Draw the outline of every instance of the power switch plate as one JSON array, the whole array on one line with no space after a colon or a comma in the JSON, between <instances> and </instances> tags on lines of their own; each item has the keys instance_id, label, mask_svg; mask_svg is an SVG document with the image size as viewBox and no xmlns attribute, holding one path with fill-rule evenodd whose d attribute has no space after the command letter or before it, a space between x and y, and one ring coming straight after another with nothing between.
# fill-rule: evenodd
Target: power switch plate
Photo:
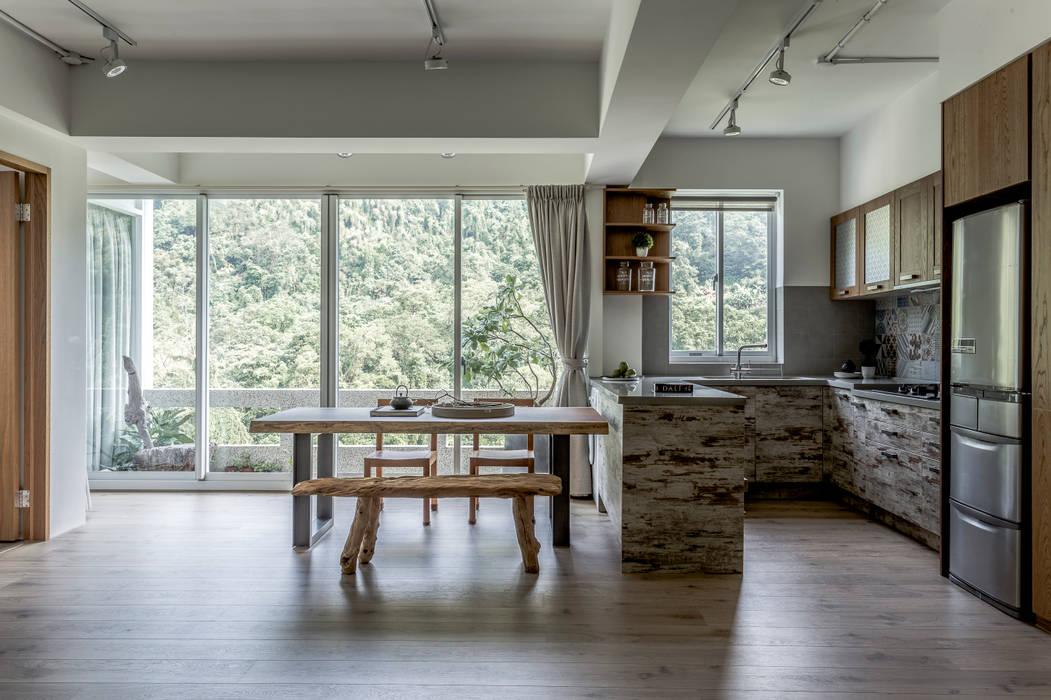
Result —
<instances>
[{"instance_id":1,"label":"power switch plate","mask_svg":"<svg viewBox=\"0 0 1051 700\"><path fill-rule=\"evenodd\" d=\"M15 495L15 509L26 509L30 508L30 490L18 490Z\"/></svg>"}]
</instances>

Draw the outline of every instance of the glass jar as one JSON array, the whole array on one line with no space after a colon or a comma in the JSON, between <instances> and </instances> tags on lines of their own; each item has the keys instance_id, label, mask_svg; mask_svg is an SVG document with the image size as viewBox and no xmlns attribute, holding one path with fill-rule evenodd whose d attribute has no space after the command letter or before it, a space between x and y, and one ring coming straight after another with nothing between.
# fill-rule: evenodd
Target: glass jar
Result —
<instances>
[{"instance_id":1,"label":"glass jar","mask_svg":"<svg viewBox=\"0 0 1051 700\"><path fill-rule=\"evenodd\" d=\"M643 219L642 223L647 224L651 224L656 222L654 208L652 203L646 203L644 207L643 214Z\"/></svg>"},{"instance_id":2,"label":"glass jar","mask_svg":"<svg viewBox=\"0 0 1051 700\"><path fill-rule=\"evenodd\" d=\"M658 205L656 213L656 223L661 224L669 224L670 222L668 204L663 202Z\"/></svg>"},{"instance_id":3,"label":"glass jar","mask_svg":"<svg viewBox=\"0 0 1051 700\"><path fill-rule=\"evenodd\" d=\"M640 263L640 267L638 277L638 290L651 292L655 290L655 270L653 262L645 261Z\"/></svg>"},{"instance_id":4,"label":"glass jar","mask_svg":"<svg viewBox=\"0 0 1051 700\"><path fill-rule=\"evenodd\" d=\"M630 291L631 287L632 271L630 267L630 263L626 261L621 261L616 273L616 291Z\"/></svg>"}]
</instances>

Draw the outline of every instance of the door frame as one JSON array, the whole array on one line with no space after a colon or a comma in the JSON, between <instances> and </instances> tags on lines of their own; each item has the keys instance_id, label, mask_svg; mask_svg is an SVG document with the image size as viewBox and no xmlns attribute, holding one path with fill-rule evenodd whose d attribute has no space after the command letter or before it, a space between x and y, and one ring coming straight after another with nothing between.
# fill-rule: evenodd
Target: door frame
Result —
<instances>
[{"instance_id":1,"label":"door frame","mask_svg":"<svg viewBox=\"0 0 1051 700\"><path fill-rule=\"evenodd\" d=\"M50 256L51 232L51 168L0 150L0 164L23 173L25 177L23 201L30 205L30 221L23 224L24 243L22 305L23 322L22 403L23 446L22 451L22 488L30 490L30 507L24 513L22 524L22 539L40 541L49 539L50 509Z\"/></svg>"}]
</instances>

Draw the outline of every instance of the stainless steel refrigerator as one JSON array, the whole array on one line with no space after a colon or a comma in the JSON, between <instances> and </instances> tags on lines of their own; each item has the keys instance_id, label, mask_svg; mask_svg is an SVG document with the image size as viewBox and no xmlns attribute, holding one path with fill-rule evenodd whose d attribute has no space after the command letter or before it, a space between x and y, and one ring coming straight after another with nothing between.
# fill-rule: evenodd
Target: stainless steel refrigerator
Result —
<instances>
[{"instance_id":1,"label":"stainless steel refrigerator","mask_svg":"<svg viewBox=\"0 0 1051 700\"><path fill-rule=\"evenodd\" d=\"M950 450L948 529L950 578L980 597L1015 615L1028 608L1026 577L1029 564L1026 500L1028 480L1028 380L1027 363L1028 315L1025 308L1027 273L1026 204L1016 203L964 217L953 222L953 257L951 291Z\"/></svg>"}]
</instances>

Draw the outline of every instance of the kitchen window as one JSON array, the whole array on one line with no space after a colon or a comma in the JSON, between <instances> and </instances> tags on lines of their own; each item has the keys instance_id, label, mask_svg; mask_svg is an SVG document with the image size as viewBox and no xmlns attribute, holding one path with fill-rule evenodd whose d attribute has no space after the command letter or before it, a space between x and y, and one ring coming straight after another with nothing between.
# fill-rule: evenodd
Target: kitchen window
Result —
<instances>
[{"instance_id":1,"label":"kitchen window","mask_svg":"<svg viewBox=\"0 0 1051 700\"><path fill-rule=\"evenodd\" d=\"M775 237L778 197L776 191L759 194L685 195L672 198L675 227L672 236L672 287L675 291L670 303L670 363L734 361L739 346L767 344L767 349L745 350L742 359L771 362L776 360L774 303Z\"/></svg>"}]
</instances>

